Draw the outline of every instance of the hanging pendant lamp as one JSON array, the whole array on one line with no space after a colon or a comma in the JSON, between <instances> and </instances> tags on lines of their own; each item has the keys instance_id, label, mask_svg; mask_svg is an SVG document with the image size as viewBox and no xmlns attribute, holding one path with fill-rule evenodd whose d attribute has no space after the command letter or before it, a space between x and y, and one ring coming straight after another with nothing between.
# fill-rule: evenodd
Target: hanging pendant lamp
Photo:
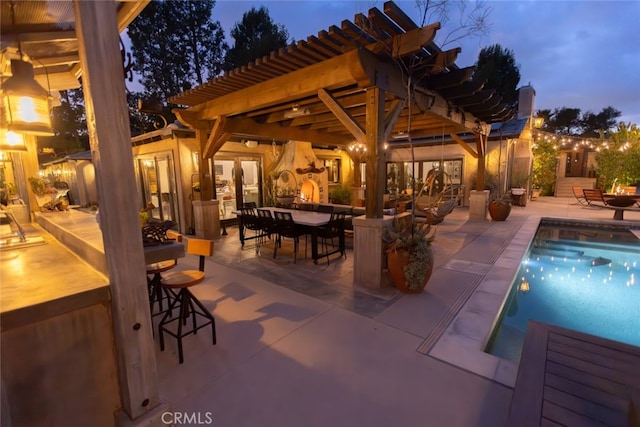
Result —
<instances>
[{"instance_id":1,"label":"hanging pendant lamp","mask_svg":"<svg viewBox=\"0 0 640 427\"><path fill-rule=\"evenodd\" d=\"M39 84L35 81L33 67L31 63L16 59L11 59L12 76L2 84L2 89L4 108L3 126L6 122L6 129L11 132L30 134L38 136L49 136L54 135L51 123L49 93Z\"/></svg>"}]
</instances>

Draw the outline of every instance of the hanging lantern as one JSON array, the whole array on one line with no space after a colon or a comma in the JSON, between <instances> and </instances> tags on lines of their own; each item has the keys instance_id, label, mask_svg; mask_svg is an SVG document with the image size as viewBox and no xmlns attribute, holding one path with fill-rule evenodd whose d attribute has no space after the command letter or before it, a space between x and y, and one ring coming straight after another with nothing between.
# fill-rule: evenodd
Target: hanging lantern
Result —
<instances>
[{"instance_id":1,"label":"hanging lantern","mask_svg":"<svg viewBox=\"0 0 640 427\"><path fill-rule=\"evenodd\" d=\"M22 60L12 59L11 64L12 76L2 84L2 91L4 107L3 127L12 132L30 134L38 136L49 136L54 135L51 123L49 93L35 81L34 76L33 65Z\"/></svg>"}]
</instances>

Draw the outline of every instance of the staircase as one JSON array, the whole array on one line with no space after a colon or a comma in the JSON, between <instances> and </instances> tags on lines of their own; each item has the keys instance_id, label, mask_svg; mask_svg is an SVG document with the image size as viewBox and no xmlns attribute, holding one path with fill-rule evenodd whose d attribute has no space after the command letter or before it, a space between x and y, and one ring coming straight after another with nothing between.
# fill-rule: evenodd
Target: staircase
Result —
<instances>
[{"instance_id":1,"label":"staircase","mask_svg":"<svg viewBox=\"0 0 640 427\"><path fill-rule=\"evenodd\" d=\"M596 178L572 177L559 177L556 183L555 194L556 197L575 197L571 189L575 186L590 189L595 188Z\"/></svg>"}]
</instances>

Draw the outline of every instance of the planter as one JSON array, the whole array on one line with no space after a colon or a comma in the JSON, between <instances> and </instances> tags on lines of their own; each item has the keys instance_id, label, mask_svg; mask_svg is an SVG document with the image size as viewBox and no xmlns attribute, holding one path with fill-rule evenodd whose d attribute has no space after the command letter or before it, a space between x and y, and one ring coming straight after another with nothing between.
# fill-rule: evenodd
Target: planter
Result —
<instances>
[{"instance_id":1,"label":"planter","mask_svg":"<svg viewBox=\"0 0 640 427\"><path fill-rule=\"evenodd\" d=\"M295 199L295 196L284 196L280 197L276 197L276 201L279 206L290 206L294 203Z\"/></svg>"},{"instance_id":2,"label":"planter","mask_svg":"<svg viewBox=\"0 0 640 427\"><path fill-rule=\"evenodd\" d=\"M489 202L488 208L490 216L491 216L492 220L497 221L505 221L509 215L511 210L511 203L506 201L498 200L494 200Z\"/></svg>"},{"instance_id":3,"label":"planter","mask_svg":"<svg viewBox=\"0 0 640 427\"><path fill-rule=\"evenodd\" d=\"M387 252L387 267L395 287L402 292L407 293L421 293L426 285L433 271L433 265L434 259L431 247L429 247L429 251L431 254L427 262L426 274L424 275L423 282L417 287L409 287L405 275L405 268L409 262L409 251L406 249L398 249Z\"/></svg>"}]
</instances>

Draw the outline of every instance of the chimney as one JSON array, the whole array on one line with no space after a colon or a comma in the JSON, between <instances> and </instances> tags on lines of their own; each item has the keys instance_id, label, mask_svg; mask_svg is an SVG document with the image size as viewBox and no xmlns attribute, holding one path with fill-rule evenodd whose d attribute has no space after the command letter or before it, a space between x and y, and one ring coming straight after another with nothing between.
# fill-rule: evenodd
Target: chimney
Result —
<instances>
[{"instance_id":1,"label":"chimney","mask_svg":"<svg viewBox=\"0 0 640 427\"><path fill-rule=\"evenodd\" d=\"M527 118L533 117L534 113L535 103L535 99L536 93L534 88L530 84L522 87L519 89L518 108L518 113L517 115L518 119Z\"/></svg>"}]
</instances>

